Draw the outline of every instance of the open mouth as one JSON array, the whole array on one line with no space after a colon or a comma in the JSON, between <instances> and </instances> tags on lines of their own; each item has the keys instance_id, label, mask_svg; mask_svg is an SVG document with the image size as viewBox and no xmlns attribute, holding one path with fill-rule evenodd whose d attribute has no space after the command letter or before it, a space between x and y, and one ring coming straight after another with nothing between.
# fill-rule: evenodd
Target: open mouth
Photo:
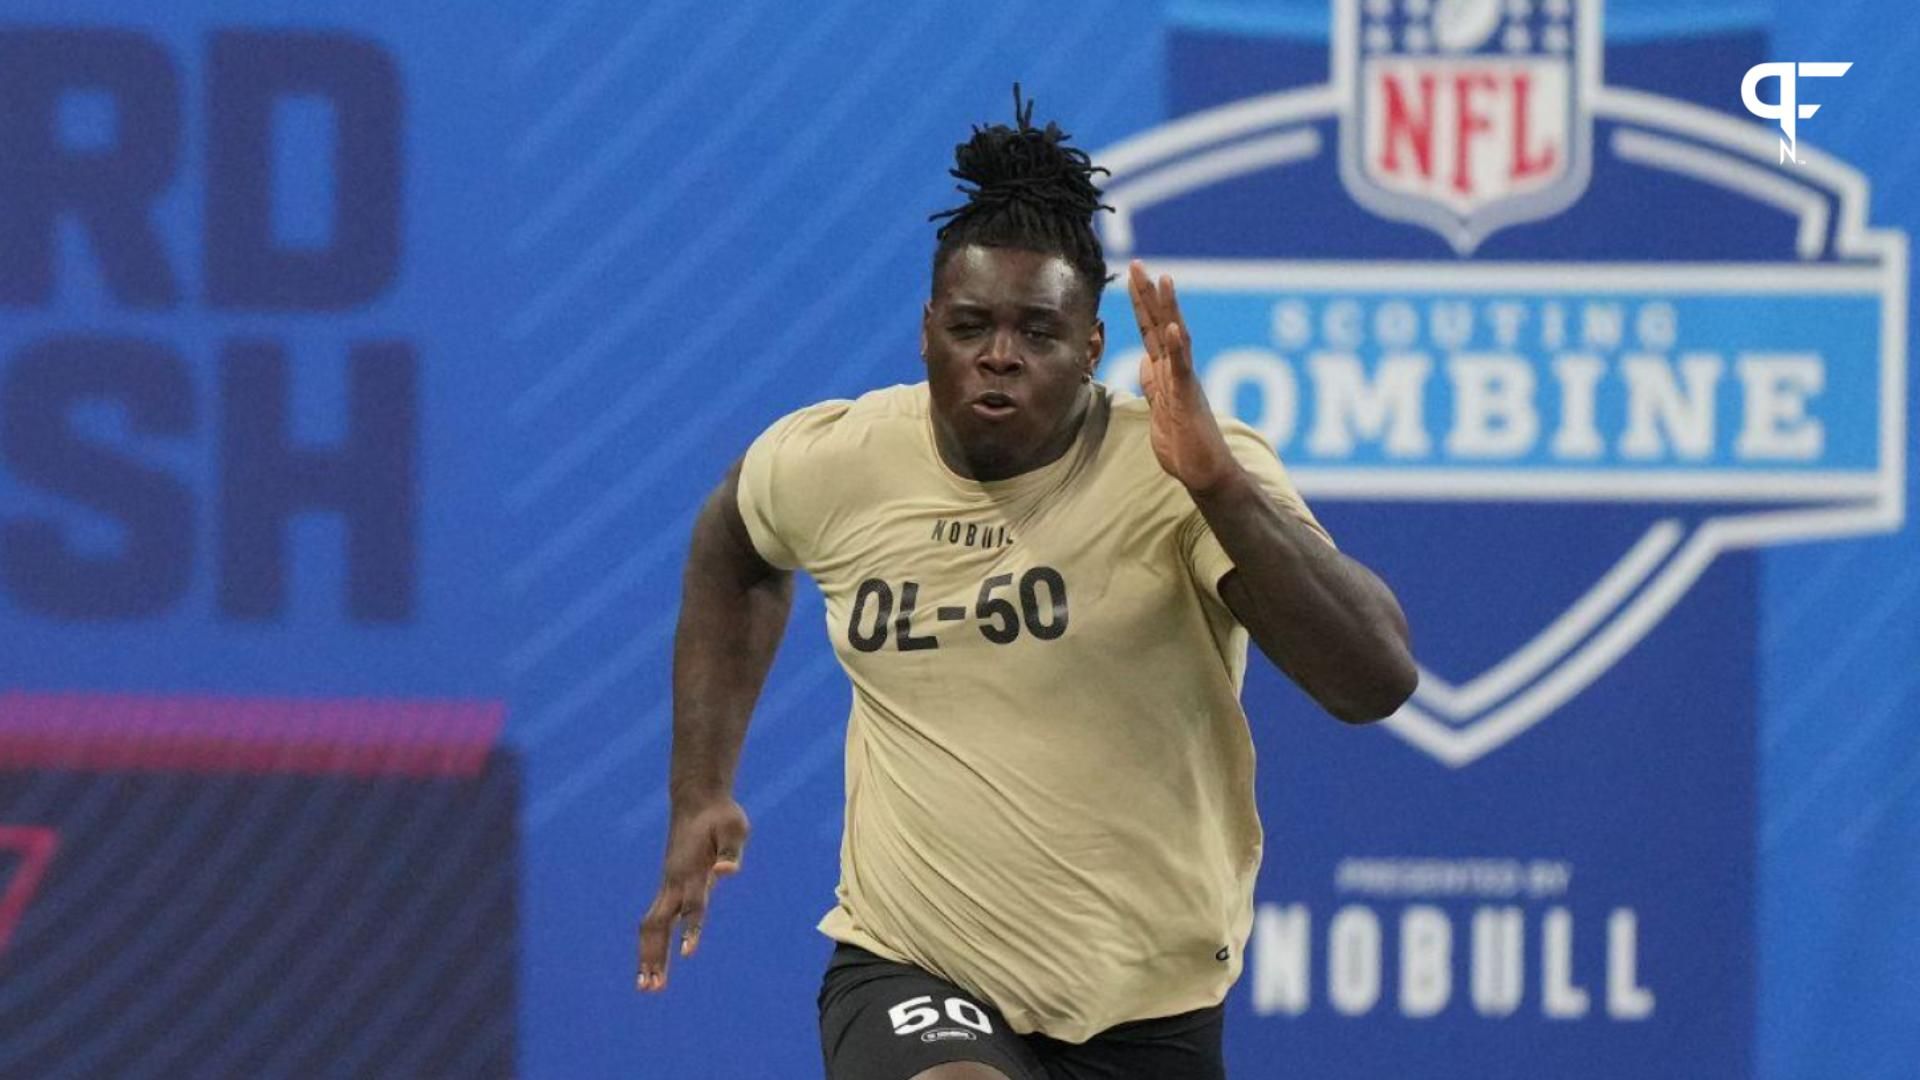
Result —
<instances>
[{"instance_id":1,"label":"open mouth","mask_svg":"<svg viewBox=\"0 0 1920 1080\"><path fill-rule=\"evenodd\" d=\"M987 391L976 396L971 403L971 407L977 414L991 418L1005 417L1016 411L1018 407L1011 395L998 391Z\"/></svg>"}]
</instances>

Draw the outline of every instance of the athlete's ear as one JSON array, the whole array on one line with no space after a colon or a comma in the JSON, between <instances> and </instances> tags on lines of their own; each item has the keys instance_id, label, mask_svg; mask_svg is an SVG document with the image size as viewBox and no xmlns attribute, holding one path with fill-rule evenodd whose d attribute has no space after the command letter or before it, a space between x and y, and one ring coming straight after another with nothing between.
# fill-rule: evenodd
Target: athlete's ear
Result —
<instances>
[{"instance_id":1,"label":"athlete's ear","mask_svg":"<svg viewBox=\"0 0 1920 1080\"><path fill-rule=\"evenodd\" d=\"M924 303L920 331L919 347L921 356L925 362L928 349L928 341L931 322L933 315L930 301Z\"/></svg>"},{"instance_id":2,"label":"athlete's ear","mask_svg":"<svg viewBox=\"0 0 1920 1080\"><path fill-rule=\"evenodd\" d=\"M1103 357L1106 340L1104 321L1096 317L1093 323L1088 345L1088 356L1085 374L1088 382L1095 376L1099 365Z\"/></svg>"}]
</instances>

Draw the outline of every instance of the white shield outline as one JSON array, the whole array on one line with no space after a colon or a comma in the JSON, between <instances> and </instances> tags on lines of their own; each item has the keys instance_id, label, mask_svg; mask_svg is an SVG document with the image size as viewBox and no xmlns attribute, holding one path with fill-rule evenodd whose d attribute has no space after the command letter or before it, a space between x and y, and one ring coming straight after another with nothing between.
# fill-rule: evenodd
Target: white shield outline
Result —
<instances>
[{"instance_id":1,"label":"white shield outline","mask_svg":"<svg viewBox=\"0 0 1920 1080\"><path fill-rule=\"evenodd\" d=\"M1474 276L1497 285L1503 275L1532 284L1578 271L1585 287L1615 279L1641 289L1662 278L1710 292L1716 280L1739 290L1874 292L1881 301L1879 462L1870 476L1763 477L1746 498L1765 501L1824 500L1826 505L1713 515L1688 528L1676 519L1659 519L1588 592L1519 649L1464 685L1454 686L1424 670L1415 699L1384 723L1397 735L1450 767L1463 767L1521 734L1593 682L1658 624L1720 553L1796 541L1839 538L1895 531L1904 520L1908 241L1901 231L1866 227L1869 186L1859 171L1809 147L1799 168L1783 173L1775 164L1772 132L1699 106L1628 89L1600 87L1587 98L1594 114L1619 123L1610 146L1621 159L1710 183L1796 216L1796 257L1858 260L1849 264L1482 264ZM1350 99L1330 85L1261 96L1203 112L1143 133L1093 156L1114 173L1105 197L1117 211L1102 221L1103 241L1117 258L1134 256L1133 216L1160 201L1246 173L1312 160L1324 149L1316 123L1338 115ZM1292 471L1304 494L1314 498L1565 499L1570 491L1585 499L1647 501L1738 500L1737 484L1700 492L1659 478L1562 472L1540 482L1467 470L1329 470L1301 466ZM1190 290L1295 281L1342 270L1323 262L1188 260L1157 263ZM1459 285L1461 264L1348 263L1347 272L1377 281L1431 284L1439 275ZM1838 220L1829 220L1827 196L1834 200Z\"/></svg>"},{"instance_id":2,"label":"white shield outline","mask_svg":"<svg viewBox=\"0 0 1920 1080\"><path fill-rule=\"evenodd\" d=\"M1574 0L1576 29L1573 42L1571 92L1572 121L1566 145L1568 157L1566 174L1540 191L1494 201L1463 216L1440 203L1376 184L1364 171L1358 73L1361 49L1359 24L1361 0L1340 0L1335 4L1332 43L1332 87L1339 101L1339 174L1343 185L1355 201L1379 217L1423 226L1443 236L1459 255L1468 255L1500 228L1551 217L1570 206L1585 193L1591 174L1592 123L1588 105L1602 86L1604 57L1600 0Z\"/></svg>"}]
</instances>

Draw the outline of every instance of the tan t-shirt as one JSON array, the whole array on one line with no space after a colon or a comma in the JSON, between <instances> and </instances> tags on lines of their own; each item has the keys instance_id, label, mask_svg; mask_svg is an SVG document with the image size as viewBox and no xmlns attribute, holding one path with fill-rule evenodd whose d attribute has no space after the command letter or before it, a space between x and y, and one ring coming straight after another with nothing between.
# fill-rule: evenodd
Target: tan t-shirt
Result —
<instances>
[{"instance_id":1,"label":"tan t-shirt","mask_svg":"<svg viewBox=\"0 0 1920 1080\"><path fill-rule=\"evenodd\" d=\"M937 974L993 1003L1015 1029L1078 1042L1121 1022L1179 1013L1219 1003L1241 970L1262 843L1254 796L1253 746L1238 699L1248 640L1216 593L1232 564L1183 488L1160 469L1149 446L1147 402L1102 390L1076 445L1055 463L1004 481L981 483L954 475L935 451L925 383L807 407L773 424L745 455L738 504L758 552L773 565L810 572L825 596L828 633L854 687L846 756L847 802L837 906L819 924L828 936ZM1231 449L1283 508L1313 523L1273 451L1245 424L1222 420Z\"/></svg>"}]
</instances>

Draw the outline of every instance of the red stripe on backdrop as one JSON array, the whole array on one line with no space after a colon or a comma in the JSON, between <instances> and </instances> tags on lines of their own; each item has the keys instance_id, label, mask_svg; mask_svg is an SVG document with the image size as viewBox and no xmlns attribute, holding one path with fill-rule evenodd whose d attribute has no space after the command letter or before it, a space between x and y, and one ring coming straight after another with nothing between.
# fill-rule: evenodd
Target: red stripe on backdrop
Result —
<instances>
[{"instance_id":1,"label":"red stripe on backdrop","mask_svg":"<svg viewBox=\"0 0 1920 1080\"><path fill-rule=\"evenodd\" d=\"M479 773L504 724L504 703L493 701L331 699L34 692L0 692L0 769L274 773L429 776L471 776Z\"/></svg>"}]
</instances>

